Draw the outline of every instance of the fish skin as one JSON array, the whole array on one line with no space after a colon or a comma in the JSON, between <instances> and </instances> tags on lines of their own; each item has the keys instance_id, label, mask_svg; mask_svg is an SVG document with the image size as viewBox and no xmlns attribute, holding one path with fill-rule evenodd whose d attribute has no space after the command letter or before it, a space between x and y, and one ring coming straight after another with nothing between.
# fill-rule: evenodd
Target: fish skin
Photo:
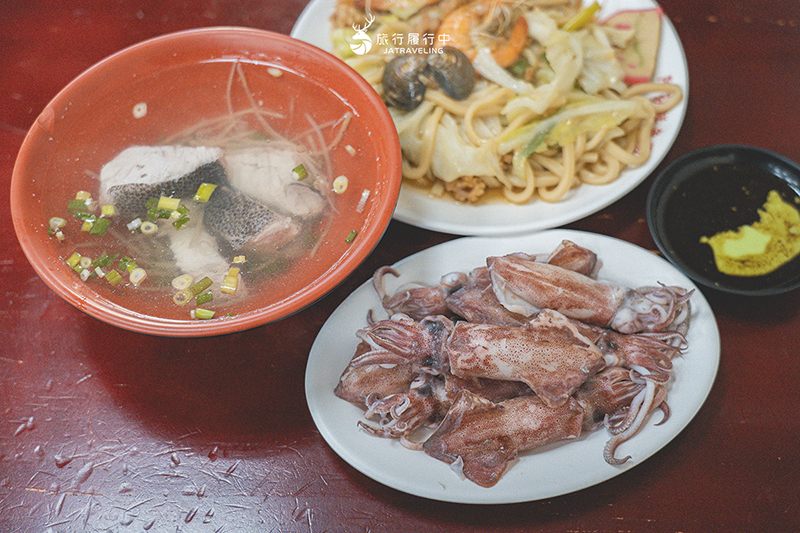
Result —
<instances>
[{"instance_id":1,"label":"fish skin","mask_svg":"<svg viewBox=\"0 0 800 533\"><path fill-rule=\"evenodd\" d=\"M134 146L123 151L101 169L99 201L104 204L114 204L120 216L127 220L146 214L145 202L151 198L163 196L186 198L192 197L202 183L222 184L226 179L225 169L219 161L223 151L217 148L180 146Z\"/></svg>"},{"instance_id":2,"label":"fish skin","mask_svg":"<svg viewBox=\"0 0 800 533\"><path fill-rule=\"evenodd\" d=\"M254 199L223 184L215 190L205 208L204 223L207 230L212 234L226 241L233 250L239 250L248 245L259 249L278 248L292 240L300 231L299 225L289 217L278 214Z\"/></svg>"},{"instance_id":3,"label":"fish skin","mask_svg":"<svg viewBox=\"0 0 800 533\"><path fill-rule=\"evenodd\" d=\"M217 185L225 181L225 171L221 164L216 161L202 166L188 174L172 180L154 184L134 183L115 186L108 189L108 197L115 206L119 214L125 219L132 219L146 215L147 210L146 203L149 199L163 196L175 198L192 198L202 183L209 183Z\"/></svg>"}]
</instances>

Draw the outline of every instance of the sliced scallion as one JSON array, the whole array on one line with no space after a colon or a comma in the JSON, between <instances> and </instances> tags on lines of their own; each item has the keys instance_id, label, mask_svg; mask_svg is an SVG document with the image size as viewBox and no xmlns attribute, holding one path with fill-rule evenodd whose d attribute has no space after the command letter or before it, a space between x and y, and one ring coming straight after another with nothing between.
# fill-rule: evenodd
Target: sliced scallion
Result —
<instances>
[{"instance_id":1,"label":"sliced scallion","mask_svg":"<svg viewBox=\"0 0 800 533\"><path fill-rule=\"evenodd\" d=\"M304 165L300 164L300 165L296 166L292 171L293 176L299 181L301 181L308 177L308 172Z\"/></svg>"},{"instance_id":2,"label":"sliced scallion","mask_svg":"<svg viewBox=\"0 0 800 533\"><path fill-rule=\"evenodd\" d=\"M215 311L199 307L195 309L194 308L193 313L194 317L198 319L210 319L214 317Z\"/></svg>"},{"instance_id":3,"label":"sliced scallion","mask_svg":"<svg viewBox=\"0 0 800 533\"><path fill-rule=\"evenodd\" d=\"M189 288L192 286L193 280L192 276L189 274L184 274L173 279L171 282L172 287L178 290L184 290Z\"/></svg>"},{"instance_id":4,"label":"sliced scallion","mask_svg":"<svg viewBox=\"0 0 800 533\"><path fill-rule=\"evenodd\" d=\"M351 244L355 239L358 233L356 230L352 230L347 236L344 241L348 244Z\"/></svg>"},{"instance_id":5,"label":"sliced scallion","mask_svg":"<svg viewBox=\"0 0 800 533\"><path fill-rule=\"evenodd\" d=\"M158 201L156 208L159 210L164 210L173 211L177 210L180 205L180 198L174 198L165 196L161 196Z\"/></svg>"},{"instance_id":6,"label":"sliced scallion","mask_svg":"<svg viewBox=\"0 0 800 533\"><path fill-rule=\"evenodd\" d=\"M175 229L179 229L187 223L191 219L188 217L189 216L184 214L172 222L172 224Z\"/></svg>"},{"instance_id":7,"label":"sliced scallion","mask_svg":"<svg viewBox=\"0 0 800 533\"><path fill-rule=\"evenodd\" d=\"M141 268L137 267L130 271L129 279L134 285L138 287L144 280L148 276L145 270Z\"/></svg>"},{"instance_id":8,"label":"sliced scallion","mask_svg":"<svg viewBox=\"0 0 800 533\"><path fill-rule=\"evenodd\" d=\"M194 284L190 289L194 296L206 290L211 286L213 282L210 278L206 276Z\"/></svg>"},{"instance_id":9,"label":"sliced scallion","mask_svg":"<svg viewBox=\"0 0 800 533\"><path fill-rule=\"evenodd\" d=\"M223 279L220 290L224 293L229 294L235 294L238 287L238 276L226 275Z\"/></svg>"},{"instance_id":10,"label":"sliced scallion","mask_svg":"<svg viewBox=\"0 0 800 533\"><path fill-rule=\"evenodd\" d=\"M108 265L112 260L108 253L103 253L102 255L92 260L92 265L95 267L103 267Z\"/></svg>"},{"instance_id":11,"label":"sliced scallion","mask_svg":"<svg viewBox=\"0 0 800 533\"><path fill-rule=\"evenodd\" d=\"M193 198L195 202L202 203L208 202L213 192L217 187L216 184L202 183L199 187Z\"/></svg>"},{"instance_id":12,"label":"sliced scallion","mask_svg":"<svg viewBox=\"0 0 800 533\"><path fill-rule=\"evenodd\" d=\"M150 235L156 233L158 229L157 225L151 221L148 220L143 222L139 228L143 234Z\"/></svg>"},{"instance_id":13,"label":"sliced scallion","mask_svg":"<svg viewBox=\"0 0 800 533\"><path fill-rule=\"evenodd\" d=\"M349 181L347 177L343 175L340 175L335 178L333 182L333 189L335 193L340 194L344 193L348 189Z\"/></svg>"},{"instance_id":14,"label":"sliced scallion","mask_svg":"<svg viewBox=\"0 0 800 533\"><path fill-rule=\"evenodd\" d=\"M66 220L60 217L52 217L49 221L49 228L54 231L66 227Z\"/></svg>"},{"instance_id":15,"label":"sliced scallion","mask_svg":"<svg viewBox=\"0 0 800 533\"><path fill-rule=\"evenodd\" d=\"M213 295L212 291L206 291L201 293L196 296L196 302L198 306L203 305L213 300Z\"/></svg>"},{"instance_id":16,"label":"sliced scallion","mask_svg":"<svg viewBox=\"0 0 800 533\"><path fill-rule=\"evenodd\" d=\"M189 289L184 289L177 292L173 295L173 302L177 305L183 306L189 302L194 297L194 293Z\"/></svg>"},{"instance_id":17,"label":"sliced scallion","mask_svg":"<svg viewBox=\"0 0 800 533\"><path fill-rule=\"evenodd\" d=\"M66 263L72 268L73 268L79 264L81 258L81 254L77 252L74 252L70 257L66 259Z\"/></svg>"},{"instance_id":18,"label":"sliced scallion","mask_svg":"<svg viewBox=\"0 0 800 533\"><path fill-rule=\"evenodd\" d=\"M115 269L111 269L106 274L105 278L111 285L115 286L121 282L123 278L121 274Z\"/></svg>"},{"instance_id":19,"label":"sliced scallion","mask_svg":"<svg viewBox=\"0 0 800 533\"><path fill-rule=\"evenodd\" d=\"M110 219L106 218L99 218L95 220L90 229L89 232L92 235L102 236L105 235L110 225Z\"/></svg>"},{"instance_id":20,"label":"sliced scallion","mask_svg":"<svg viewBox=\"0 0 800 533\"><path fill-rule=\"evenodd\" d=\"M85 213L89 212L86 200L82 199L73 199L68 201L68 211L73 214Z\"/></svg>"}]
</instances>

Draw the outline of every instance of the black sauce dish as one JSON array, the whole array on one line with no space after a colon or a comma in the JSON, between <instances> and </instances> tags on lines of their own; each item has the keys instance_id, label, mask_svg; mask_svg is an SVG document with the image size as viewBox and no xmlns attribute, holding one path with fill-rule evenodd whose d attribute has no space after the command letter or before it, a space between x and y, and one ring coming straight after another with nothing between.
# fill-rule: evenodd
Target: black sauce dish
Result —
<instances>
[{"instance_id":1,"label":"black sauce dish","mask_svg":"<svg viewBox=\"0 0 800 533\"><path fill-rule=\"evenodd\" d=\"M727 293L752 296L766 296L780 294L800 287L800 256L795 257L772 272L756 276L734 276L721 273L716 267L711 246L700 242L701 237L736 228L759 220L758 210L762 208L769 192L775 189L784 201L794 206L800 202L800 165L778 154L759 148L740 145L715 145L692 151L674 160L659 173L649 191L647 202L647 221L654 240L662 254L685 274L701 285Z\"/></svg>"}]
</instances>

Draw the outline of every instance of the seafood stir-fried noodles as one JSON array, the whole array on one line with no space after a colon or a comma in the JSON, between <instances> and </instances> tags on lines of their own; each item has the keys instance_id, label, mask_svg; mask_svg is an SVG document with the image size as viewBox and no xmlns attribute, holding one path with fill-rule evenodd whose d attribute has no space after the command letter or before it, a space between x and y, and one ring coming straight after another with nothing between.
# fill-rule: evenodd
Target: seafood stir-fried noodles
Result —
<instances>
[{"instance_id":1,"label":"seafood stir-fried noodles","mask_svg":"<svg viewBox=\"0 0 800 533\"><path fill-rule=\"evenodd\" d=\"M687 347L691 291L675 286L620 287L596 279L599 262L594 252L565 240L553 252L536 255L519 253L487 258L486 264L469 272L450 272L435 286L402 286L394 295L386 292L384 278L399 273L387 266L374 274L373 283L389 319L374 320L371 313L364 328L355 333L360 341L334 392L337 396L366 410L360 428L378 437L401 439L403 445L449 464L457 473L483 487L493 487L523 451L570 439L604 426L611 435L602 454L609 464L620 465L630 458L614 455L619 444L633 437L656 410L662 411L661 423L670 416L666 399L673 368L672 360Z\"/></svg>"},{"instance_id":2,"label":"seafood stir-fried noodles","mask_svg":"<svg viewBox=\"0 0 800 533\"><path fill-rule=\"evenodd\" d=\"M403 175L408 183L438 196L450 195L458 201L475 203L499 196L513 203L526 203L538 199L554 203L568 197L571 190L583 184L600 185L615 181L625 169L641 166L650 158L652 137L657 119L680 102L683 90L677 85L653 78L660 41L661 11L657 8L597 16L597 3L583 8L578 0L338 0L332 20L333 51L364 76L385 99L398 130L404 157Z\"/></svg>"}]
</instances>

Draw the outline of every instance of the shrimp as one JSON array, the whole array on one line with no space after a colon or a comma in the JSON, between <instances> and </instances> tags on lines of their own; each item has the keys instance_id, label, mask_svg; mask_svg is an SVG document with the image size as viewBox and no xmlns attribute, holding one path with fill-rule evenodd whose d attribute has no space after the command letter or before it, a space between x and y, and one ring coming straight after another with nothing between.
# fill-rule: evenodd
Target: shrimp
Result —
<instances>
[{"instance_id":1,"label":"shrimp","mask_svg":"<svg viewBox=\"0 0 800 533\"><path fill-rule=\"evenodd\" d=\"M528 28L525 18L517 15L515 20L508 0L474 0L450 13L443 20L437 32L437 42L447 41L449 45L461 49L472 61L477 54L479 48L488 46L495 61L504 68L514 64L527 44Z\"/></svg>"}]
</instances>

